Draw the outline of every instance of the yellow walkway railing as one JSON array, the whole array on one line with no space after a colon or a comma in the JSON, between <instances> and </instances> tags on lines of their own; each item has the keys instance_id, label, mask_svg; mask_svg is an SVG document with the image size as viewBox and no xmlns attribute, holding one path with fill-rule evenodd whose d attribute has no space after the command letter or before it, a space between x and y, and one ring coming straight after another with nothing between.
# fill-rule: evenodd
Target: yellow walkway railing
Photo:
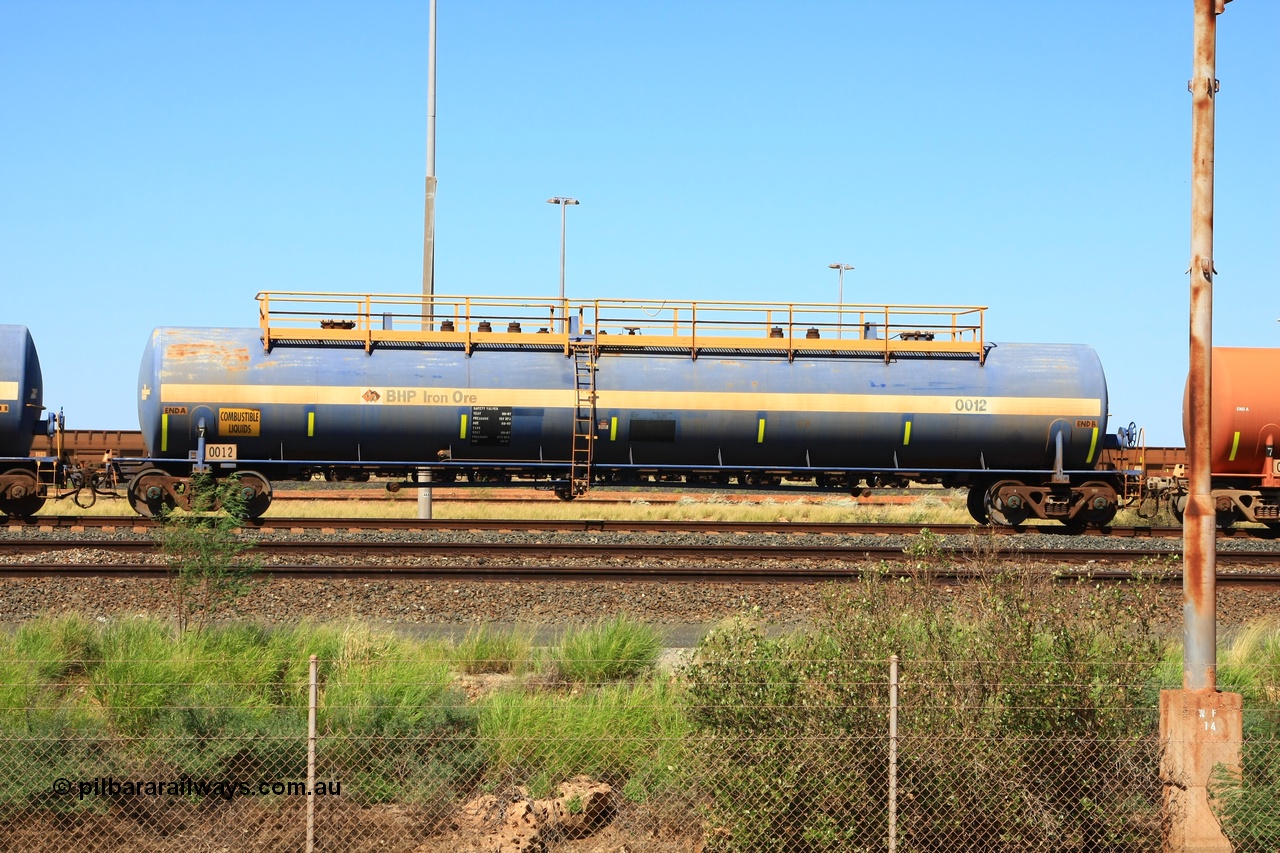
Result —
<instances>
[{"instance_id":1,"label":"yellow walkway railing","mask_svg":"<svg viewBox=\"0 0 1280 853\"><path fill-rule=\"evenodd\" d=\"M802 303L689 302L685 301L516 299L508 297L479 297L402 295L339 293L262 292L257 295L264 348L285 342L342 341L361 344L369 352L379 343L405 342L461 346L468 353L483 345L551 346L569 352L585 344L604 350L682 349L695 359L701 352L785 352L790 359L804 352L891 357L904 354L966 354L984 360L984 307Z\"/></svg>"}]
</instances>

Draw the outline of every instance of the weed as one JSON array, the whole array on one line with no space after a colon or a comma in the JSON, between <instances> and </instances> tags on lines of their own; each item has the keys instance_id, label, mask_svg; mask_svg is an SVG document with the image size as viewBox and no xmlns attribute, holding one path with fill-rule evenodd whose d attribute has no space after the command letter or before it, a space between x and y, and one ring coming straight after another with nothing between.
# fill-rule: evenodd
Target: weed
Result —
<instances>
[{"instance_id":1,"label":"weed","mask_svg":"<svg viewBox=\"0 0 1280 853\"><path fill-rule=\"evenodd\" d=\"M1085 583L1065 592L1052 586L1049 577L1009 571L988 580L965 606L941 597L929 579L890 580L873 573L856 583L833 588L813 630L771 638L756 623L742 622L708 636L687 672L694 743L690 751L715 798L708 817L726 833L709 840L725 849L779 850L875 847L882 831L884 738L860 736L884 729L887 657L901 655L903 695L917 697L902 706L899 726L915 742L947 743L947 749L916 751L900 766L900 785L911 791L915 830L924 834L964 825L967 838L995 847L1011 836L1037 847L1053 843L1055 831L1075 835L1102 849L1112 830L1096 821L1095 810L1156 812L1152 799L1135 806L1119 799L1143 787L1143 768L1153 767L1151 718L1142 701L1160 649L1140 592Z\"/></svg>"},{"instance_id":2,"label":"weed","mask_svg":"<svg viewBox=\"0 0 1280 853\"><path fill-rule=\"evenodd\" d=\"M170 588L175 610L175 630L179 636L190 628L199 631L208 626L218 611L248 592L254 574L261 564L244 554L253 546L240 538L237 531L245 517L245 501L235 475L219 483L205 474L191 479L191 508L189 512L165 511L161 513L157 537L170 571ZM221 512L214 511L220 504Z\"/></svg>"}]
</instances>

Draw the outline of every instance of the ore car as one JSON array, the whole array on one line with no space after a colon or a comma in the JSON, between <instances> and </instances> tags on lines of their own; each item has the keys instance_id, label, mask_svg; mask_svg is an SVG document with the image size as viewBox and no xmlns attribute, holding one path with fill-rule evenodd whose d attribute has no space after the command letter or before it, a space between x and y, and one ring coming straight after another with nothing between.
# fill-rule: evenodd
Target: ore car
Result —
<instances>
[{"instance_id":1,"label":"ore car","mask_svg":"<svg viewBox=\"0 0 1280 853\"><path fill-rule=\"evenodd\" d=\"M1077 525L1109 523L1117 507L1114 475L1096 469L1106 435L1107 393L1104 372L1095 351L1084 345L997 343L983 340L983 308L604 301L530 303L436 296L428 309L419 298L356 295L262 294L259 328L156 328L144 352L138 386L140 423L150 460L129 486L130 501L144 515L183 501L190 468L238 474L253 515L269 505L272 481L314 477L396 476L405 488L431 481L489 482L520 478L571 497L598 483L682 483L758 487L793 481L844 489L923 482L970 488L969 510L979 520L1013 525L1035 515Z\"/></svg>"}]
</instances>

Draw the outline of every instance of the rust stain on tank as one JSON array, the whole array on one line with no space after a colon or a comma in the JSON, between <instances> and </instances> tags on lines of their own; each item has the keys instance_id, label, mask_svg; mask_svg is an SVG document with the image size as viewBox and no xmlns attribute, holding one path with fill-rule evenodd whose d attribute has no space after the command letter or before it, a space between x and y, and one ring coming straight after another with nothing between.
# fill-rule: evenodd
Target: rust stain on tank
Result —
<instances>
[{"instance_id":1,"label":"rust stain on tank","mask_svg":"<svg viewBox=\"0 0 1280 853\"><path fill-rule=\"evenodd\" d=\"M182 342L165 346L164 355L165 360L175 360L194 361L220 367L226 370L247 370L251 358L247 348L230 346L219 343Z\"/></svg>"}]
</instances>

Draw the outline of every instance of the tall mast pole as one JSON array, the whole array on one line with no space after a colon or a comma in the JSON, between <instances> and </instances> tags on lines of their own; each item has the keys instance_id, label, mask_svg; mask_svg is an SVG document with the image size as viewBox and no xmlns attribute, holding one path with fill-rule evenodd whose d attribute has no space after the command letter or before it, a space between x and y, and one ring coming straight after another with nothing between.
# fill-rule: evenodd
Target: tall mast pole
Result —
<instances>
[{"instance_id":1,"label":"tall mast pole","mask_svg":"<svg viewBox=\"0 0 1280 853\"><path fill-rule=\"evenodd\" d=\"M428 88L427 101L427 139L424 225L422 330L427 331L433 327L435 200L436 194L435 154L436 98L436 59L437 7L436 0L430 0L429 9ZM419 483L417 506L417 514L419 519L431 519L433 514L430 468L418 468Z\"/></svg>"},{"instance_id":2,"label":"tall mast pole","mask_svg":"<svg viewBox=\"0 0 1280 853\"><path fill-rule=\"evenodd\" d=\"M1211 425L1213 248L1215 96L1219 87L1216 77L1216 20L1227 0L1195 0L1193 77L1187 85L1193 96L1189 365L1188 396L1188 459L1190 470L1190 492L1184 515L1184 690L1216 690L1216 514L1211 485L1212 462Z\"/></svg>"},{"instance_id":3,"label":"tall mast pole","mask_svg":"<svg viewBox=\"0 0 1280 853\"><path fill-rule=\"evenodd\" d=\"M436 0L429 0L429 36L427 114L427 131L423 263L423 330L430 329L432 322L432 299L434 292L434 234L436 187L437 183L435 163L436 97L436 57L437 7Z\"/></svg>"}]
</instances>

